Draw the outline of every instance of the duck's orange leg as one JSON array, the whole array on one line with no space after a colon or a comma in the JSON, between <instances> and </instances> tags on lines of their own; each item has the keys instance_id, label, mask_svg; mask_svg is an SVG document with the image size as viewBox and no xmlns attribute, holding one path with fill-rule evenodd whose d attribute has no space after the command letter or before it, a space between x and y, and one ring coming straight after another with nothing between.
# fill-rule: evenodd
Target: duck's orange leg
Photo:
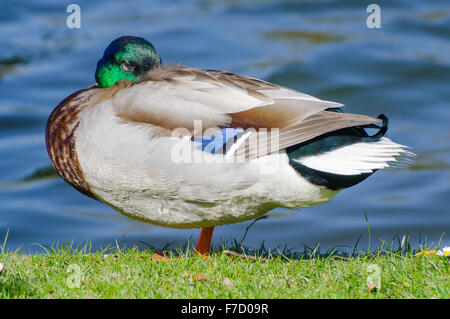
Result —
<instances>
[{"instance_id":1,"label":"duck's orange leg","mask_svg":"<svg viewBox=\"0 0 450 319\"><path fill-rule=\"evenodd\" d=\"M211 239L213 234L214 228L215 227L203 227L201 231L200 237L195 248L195 253L197 253L201 254L208 257L209 253L211 244Z\"/></svg>"},{"instance_id":2,"label":"duck's orange leg","mask_svg":"<svg viewBox=\"0 0 450 319\"><path fill-rule=\"evenodd\" d=\"M214 227L204 227L201 231L200 237L195 248L194 253L199 254L200 254L206 257L209 256L212 234L213 236ZM161 252L156 252L151 258L152 260L165 261L170 261L173 259L164 256L164 252L160 251Z\"/></svg>"}]
</instances>

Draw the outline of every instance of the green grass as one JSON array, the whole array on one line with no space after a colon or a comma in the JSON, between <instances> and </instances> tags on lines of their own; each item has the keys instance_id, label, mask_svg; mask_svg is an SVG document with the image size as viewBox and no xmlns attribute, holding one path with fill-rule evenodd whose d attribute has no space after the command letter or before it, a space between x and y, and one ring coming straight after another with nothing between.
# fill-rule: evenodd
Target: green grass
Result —
<instances>
[{"instance_id":1,"label":"green grass","mask_svg":"<svg viewBox=\"0 0 450 319\"><path fill-rule=\"evenodd\" d=\"M301 255L295 255L288 252L272 254L263 247L251 253L256 259L239 258L225 254L222 247L216 248L214 253L208 258L188 254L190 258L174 258L170 263L152 260L153 251L134 248L115 248L91 253L89 244L76 248L69 246L46 248L44 253L31 255L4 251L0 254L0 263L5 264L0 276L0 298L275 298L446 298L450 297L449 258L432 255L414 256L414 252L402 242L402 249L380 248L374 253L345 256L329 252L320 255L317 249Z\"/></svg>"}]
</instances>

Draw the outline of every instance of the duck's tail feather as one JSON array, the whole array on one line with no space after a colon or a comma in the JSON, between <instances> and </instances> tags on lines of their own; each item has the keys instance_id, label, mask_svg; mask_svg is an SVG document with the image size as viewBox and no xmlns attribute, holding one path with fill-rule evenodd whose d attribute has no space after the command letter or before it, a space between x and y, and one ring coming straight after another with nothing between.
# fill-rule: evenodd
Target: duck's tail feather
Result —
<instances>
[{"instance_id":1,"label":"duck's tail feather","mask_svg":"<svg viewBox=\"0 0 450 319\"><path fill-rule=\"evenodd\" d=\"M341 175L355 175L371 173L379 169L386 168L390 166L399 167L403 167L410 163L415 154L409 151L406 146L398 144L386 137L382 137L375 140L367 140L367 138L362 138L358 142L339 147L322 153L299 157L292 160L310 168L319 171Z\"/></svg>"}]
</instances>

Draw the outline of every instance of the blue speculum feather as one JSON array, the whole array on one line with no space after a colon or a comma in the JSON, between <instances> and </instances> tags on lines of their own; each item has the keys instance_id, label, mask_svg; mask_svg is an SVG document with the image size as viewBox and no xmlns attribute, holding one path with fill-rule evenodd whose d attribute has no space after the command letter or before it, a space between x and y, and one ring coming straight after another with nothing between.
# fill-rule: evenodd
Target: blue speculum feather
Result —
<instances>
[{"instance_id":1,"label":"blue speculum feather","mask_svg":"<svg viewBox=\"0 0 450 319\"><path fill-rule=\"evenodd\" d=\"M244 129L223 128L218 130L216 134L210 135L212 136L193 137L192 140L201 143L197 146L203 151L208 152L212 154L219 154L217 153L225 154L231 147L236 141L238 137L244 133Z\"/></svg>"}]
</instances>

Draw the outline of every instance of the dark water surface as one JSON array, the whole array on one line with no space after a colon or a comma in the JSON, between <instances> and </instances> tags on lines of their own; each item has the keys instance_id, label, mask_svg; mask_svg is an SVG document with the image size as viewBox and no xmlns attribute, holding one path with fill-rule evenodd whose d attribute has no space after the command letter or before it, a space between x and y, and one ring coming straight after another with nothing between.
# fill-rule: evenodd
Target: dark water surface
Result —
<instances>
[{"instance_id":1,"label":"dark water surface","mask_svg":"<svg viewBox=\"0 0 450 319\"><path fill-rule=\"evenodd\" d=\"M55 242L72 241L80 243L90 239L97 248L122 238L122 243L139 245L142 240L159 248L172 240L175 248L197 239L200 230L180 230L158 227L132 220L77 192L54 174L45 149L44 127L51 110L66 96L93 83L96 63L111 40L125 34L146 37L156 46L165 63L180 63L199 68L221 69L259 78L296 89L323 99L346 104L346 111L374 116L383 113L390 117L389 138L408 146L419 156L410 168L380 171L359 185L343 191L329 203L311 208L294 210L276 209L269 213L269 218L257 222L250 230L243 244L256 248L263 242L272 249L286 246L296 251L303 251L304 245L313 246L319 243L322 250L336 246L353 247L361 235L358 248L367 249L368 235L364 211L369 219L373 247L385 240L390 243L396 236L410 235L413 245L425 240L436 244L444 232L450 231L450 1L380 1L382 29L368 29L366 23L368 2L358 1L128 1L80 1L82 22L80 29L67 29L66 24L66 3L62 1L15 1L2 0L0 17L0 240L9 228L8 249L22 246L24 251L43 252L35 243L50 245ZM250 221L216 228L214 243L241 238ZM444 235L442 245L450 245L449 236Z\"/></svg>"}]
</instances>

